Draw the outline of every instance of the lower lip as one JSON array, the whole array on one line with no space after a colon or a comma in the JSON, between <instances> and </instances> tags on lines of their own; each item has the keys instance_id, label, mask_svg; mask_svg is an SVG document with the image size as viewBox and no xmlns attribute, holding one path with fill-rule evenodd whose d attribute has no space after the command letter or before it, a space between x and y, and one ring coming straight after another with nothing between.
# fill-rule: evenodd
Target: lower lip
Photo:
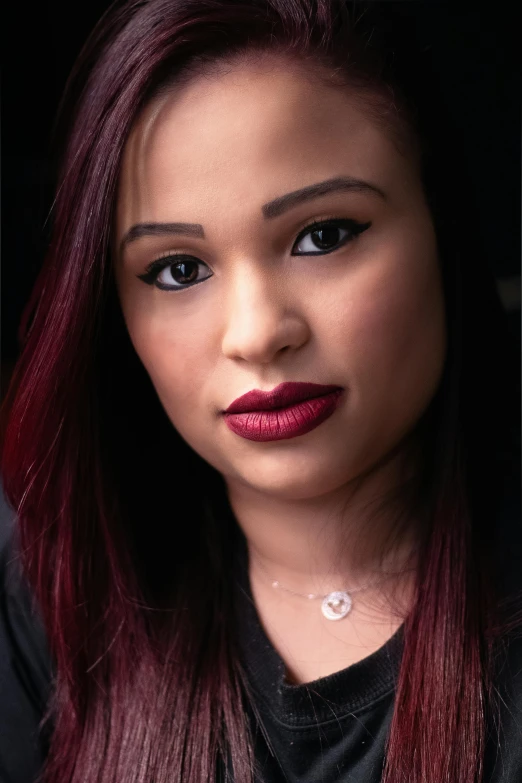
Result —
<instances>
[{"instance_id":1,"label":"lower lip","mask_svg":"<svg viewBox=\"0 0 522 783\"><path fill-rule=\"evenodd\" d=\"M249 440L262 442L289 439L310 432L331 416L339 404L343 390L339 389L324 396L311 399L283 408L266 411L254 411L237 414L224 414L224 418L227 425L234 433Z\"/></svg>"}]
</instances>

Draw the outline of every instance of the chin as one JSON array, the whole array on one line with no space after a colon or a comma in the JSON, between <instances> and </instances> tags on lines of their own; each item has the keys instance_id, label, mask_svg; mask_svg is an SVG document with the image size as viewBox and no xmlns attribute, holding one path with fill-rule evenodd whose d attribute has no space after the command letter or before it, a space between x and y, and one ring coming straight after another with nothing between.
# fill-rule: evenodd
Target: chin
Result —
<instances>
[{"instance_id":1,"label":"chin","mask_svg":"<svg viewBox=\"0 0 522 783\"><path fill-rule=\"evenodd\" d=\"M327 465L319 466L317 459L307 464L305 460L296 460L290 465L287 460L278 465L275 459L271 465L257 465L250 470L243 464L240 470L236 471L237 479L255 491L283 500L302 500L316 498L340 488L348 479L349 474L345 471L340 471L338 463L329 469Z\"/></svg>"}]
</instances>

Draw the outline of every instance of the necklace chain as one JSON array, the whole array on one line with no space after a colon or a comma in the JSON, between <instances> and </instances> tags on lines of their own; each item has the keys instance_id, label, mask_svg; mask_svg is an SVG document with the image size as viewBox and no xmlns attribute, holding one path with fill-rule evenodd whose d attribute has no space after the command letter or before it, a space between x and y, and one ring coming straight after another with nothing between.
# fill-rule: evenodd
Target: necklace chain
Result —
<instances>
[{"instance_id":1,"label":"necklace chain","mask_svg":"<svg viewBox=\"0 0 522 783\"><path fill-rule=\"evenodd\" d=\"M294 595L306 598L310 600L319 598L324 600L327 597L334 593L329 593L325 595L321 595L312 593L306 594L302 594L285 587L277 580L272 580L272 577L268 573L265 567L259 562L259 566L272 581L272 587L281 589ZM386 580L391 575L387 574L387 575L373 582L359 587L347 590L338 591L351 595L362 591L370 587L377 586Z\"/></svg>"},{"instance_id":2,"label":"necklace chain","mask_svg":"<svg viewBox=\"0 0 522 783\"><path fill-rule=\"evenodd\" d=\"M268 573L265 567L259 561L259 566L272 581L272 587L281 589L294 595L310 600L319 598L322 599L321 610L324 617L331 621L336 621L341 619L348 615L352 608L353 604L352 595L367 589L381 584L392 576L405 573L404 571L394 572L389 572L380 578L368 584L348 590L333 591L323 596L314 593L304 594L294 591L282 585L278 580L274 580ZM405 569L409 571L413 569Z\"/></svg>"}]
</instances>

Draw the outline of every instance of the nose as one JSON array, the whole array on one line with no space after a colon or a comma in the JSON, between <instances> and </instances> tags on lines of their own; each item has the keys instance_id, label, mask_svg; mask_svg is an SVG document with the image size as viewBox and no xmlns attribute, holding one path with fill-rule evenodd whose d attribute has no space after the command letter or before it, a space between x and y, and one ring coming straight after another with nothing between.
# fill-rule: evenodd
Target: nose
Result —
<instances>
[{"instance_id":1,"label":"nose","mask_svg":"<svg viewBox=\"0 0 522 783\"><path fill-rule=\"evenodd\" d=\"M272 362L278 354L290 348L297 349L309 339L309 328L306 319L285 283L275 274L261 274L245 266L240 274L236 275L226 298L224 309L226 319L222 343L223 354L230 359L242 359L251 363L264 364Z\"/></svg>"}]
</instances>

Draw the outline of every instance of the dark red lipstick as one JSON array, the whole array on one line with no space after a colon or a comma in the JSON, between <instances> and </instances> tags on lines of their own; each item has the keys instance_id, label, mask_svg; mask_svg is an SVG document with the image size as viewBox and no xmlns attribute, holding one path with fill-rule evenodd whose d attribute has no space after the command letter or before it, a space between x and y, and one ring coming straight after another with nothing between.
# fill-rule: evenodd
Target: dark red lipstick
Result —
<instances>
[{"instance_id":1,"label":"dark red lipstick","mask_svg":"<svg viewBox=\"0 0 522 783\"><path fill-rule=\"evenodd\" d=\"M247 439L257 441L266 441L286 439L307 433L331 416L338 406L343 389L339 386L310 383L289 382L281 384L269 392L265 392L255 389L236 399L224 412L225 421L233 432Z\"/></svg>"}]
</instances>

